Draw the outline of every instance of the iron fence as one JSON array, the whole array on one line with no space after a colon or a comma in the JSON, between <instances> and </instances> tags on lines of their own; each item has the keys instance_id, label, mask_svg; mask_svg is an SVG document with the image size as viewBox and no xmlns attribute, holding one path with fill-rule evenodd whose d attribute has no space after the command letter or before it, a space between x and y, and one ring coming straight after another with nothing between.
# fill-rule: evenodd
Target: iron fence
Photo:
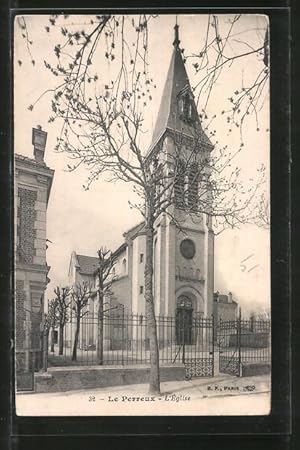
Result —
<instances>
[{"instance_id":1,"label":"iron fence","mask_svg":"<svg viewBox=\"0 0 300 450\"><path fill-rule=\"evenodd\" d=\"M271 327L269 320L248 320L239 318L231 321L221 321L214 327L213 318L205 318L201 316L195 316L188 311L181 311L175 316L156 316L156 326L160 365L184 364L187 378L214 375L214 354L217 346L219 353L219 371L240 376L242 366L246 364L270 363L271 359L270 337ZM77 321L76 317L70 317L64 327L50 330L47 348L48 356L47 361L48 367L76 365L82 366L105 365L150 365L150 350L149 327L147 319L144 315L131 315L121 312L105 315L101 320L95 315L88 312Z\"/></svg>"},{"instance_id":2,"label":"iron fence","mask_svg":"<svg viewBox=\"0 0 300 450\"><path fill-rule=\"evenodd\" d=\"M269 364L271 361L271 325L270 320L258 320L237 318L237 320L229 321L220 321L217 328L217 340L219 348L219 368L220 372L233 374L240 377L243 365L256 364Z\"/></svg>"},{"instance_id":3,"label":"iron fence","mask_svg":"<svg viewBox=\"0 0 300 450\"><path fill-rule=\"evenodd\" d=\"M93 365L127 365L150 364L150 351L149 328L147 319L144 315L112 314L104 316L100 324L98 317L87 313L77 322L76 318L69 318L63 329L63 334L57 329L51 330L49 334L48 349L48 367L74 365L88 366ZM213 376L213 318L194 317L182 314L178 316L156 316L156 326L160 365L185 364L189 376Z\"/></svg>"}]
</instances>

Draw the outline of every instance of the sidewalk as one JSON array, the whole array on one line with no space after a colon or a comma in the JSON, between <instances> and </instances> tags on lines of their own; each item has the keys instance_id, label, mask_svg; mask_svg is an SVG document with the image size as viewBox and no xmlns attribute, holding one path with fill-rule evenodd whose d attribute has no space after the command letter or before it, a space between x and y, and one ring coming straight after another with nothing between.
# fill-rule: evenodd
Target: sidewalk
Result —
<instances>
[{"instance_id":1,"label":"sidewalk","mask_svg":"<svg viewBox=\"0 0 300 450\"><path fill-rule=\"evenodd\" d=\"M161 395L156 397L148 394L148 384L140 384L84 390L41 394L16 394L17 415L51 415L157 415L253 415L268 414L270 407L270 389L271 385L270 376L266 375L251 377L245 377L239 378L228 375L224 375L211 378L201 378L185 381L161 382Z\"/></svg>"}]
</instances>

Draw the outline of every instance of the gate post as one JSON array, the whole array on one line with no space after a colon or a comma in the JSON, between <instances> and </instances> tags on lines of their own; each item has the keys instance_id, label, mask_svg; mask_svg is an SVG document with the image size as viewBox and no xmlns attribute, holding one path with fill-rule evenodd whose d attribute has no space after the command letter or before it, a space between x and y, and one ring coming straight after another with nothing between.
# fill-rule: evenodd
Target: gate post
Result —
<instances>
[{"instance_id":1,"label":"gate post","mask_svg":"<svg viewBox=\"0 0 300 450\"><path fill-rule=\"evenodd\" d=\"M48 337L49 333L47 332L43 332L43 371L46 372L47 372L48 362Z\"/></svg>"},{"instance_id":2,"label":"gate post","mask_svg":"<svg viewBox=\"0 0 300 450\"><path fill-rule=\"evenodd\" d=\"M242 374L241 367L241 308L239 308L239 315L237 323L237 337L238 355L238 374L239 378Z\"/></svg>"},{"instance_id":3,"label":"gate post","mask_svg":"<svg viewBox=\"0 0 300 450\"><path fill-rule=\"evenodd\" d=\"M183 317L183 346L182 361L183 365L185 362L185 317Z\"/></svg>"},{"instance_id":4,"label":"gate post","mask_svg":"<svg viewBox=\"0 0 300 450\"><path fill-rule=\"evenodd\" d=\"M121 349L122 365L124 365L124 329L125 325L124 314L124 310L123 313L121 317L122 317L122 325L121 323L122 331L122 338ZM143 345L142 342L141 345ZM127 343L127 340L126 341Z\"/></svg>"},{"instance_id":5,"label":"gate post","mask_svg":"<svg viewBox=\"0 0 300 450\"><path fill-rule=\"evenodd\" d=\"M211 352L212 356L212 377L214 377L214 357L215 359L214 348L215 333L214 326L214 317L213 313L211 317L212 331L212 348Z\"/></svg>"}]
</instances>

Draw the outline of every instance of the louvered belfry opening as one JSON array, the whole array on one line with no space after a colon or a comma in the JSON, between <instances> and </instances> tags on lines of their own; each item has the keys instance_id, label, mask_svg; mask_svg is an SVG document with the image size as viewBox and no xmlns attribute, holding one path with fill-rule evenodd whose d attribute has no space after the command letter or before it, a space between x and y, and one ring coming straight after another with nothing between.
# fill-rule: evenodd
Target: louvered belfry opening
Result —
<instances>
[{"instance_id":1,"label":"louvered belfry opening","mask_svg":"<svg viewBox=\"0 0 300 450\"><path fill-rule=\"evenodd\" d=\"M199 180L199 167L197 163L194 163L189 166L184 161L180 160L178 164L177 172L175 177L174 190L174 202L177 207L183 209L188 209L196 212L198 206Z\"/></svg>"}]
</instances>

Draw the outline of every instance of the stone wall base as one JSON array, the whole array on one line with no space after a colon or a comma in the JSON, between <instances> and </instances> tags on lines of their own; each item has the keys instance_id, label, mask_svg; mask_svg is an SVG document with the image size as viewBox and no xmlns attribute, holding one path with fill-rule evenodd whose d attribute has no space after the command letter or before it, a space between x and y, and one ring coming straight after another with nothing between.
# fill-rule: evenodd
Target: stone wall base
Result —
<instances>
[{"instance_id":1,"label":"stone wall base","mask_svg":"<svg viewBox=\"0 0 300 450\"><path fill-rule=\"evenodd\" d=\"M269 363L255 363L251 364L242 364L242 368L241 372L242 372L241 376L245 377L252 376L262 375L271 373L271 364Z\"/></svg>"},{"instance_id":2,"label":"stone wall base","mask_svg":"<svg viewBox=\"0 0 300 450\"><path fill-rule=\"evenodd\" d=\"M149 373L150 369L145 367L123 367L119 366L111 367L98 367L83 366L79 367L50 368L47 373L35 373L35 392L58 392L63 391L114 386L135 384L148 383L149 379ZM171 366L162 366L160 369L160 377L161 381L179 381L185 379L185 367L182 365L173 365Z\"/></svg>"}]
</instances>

